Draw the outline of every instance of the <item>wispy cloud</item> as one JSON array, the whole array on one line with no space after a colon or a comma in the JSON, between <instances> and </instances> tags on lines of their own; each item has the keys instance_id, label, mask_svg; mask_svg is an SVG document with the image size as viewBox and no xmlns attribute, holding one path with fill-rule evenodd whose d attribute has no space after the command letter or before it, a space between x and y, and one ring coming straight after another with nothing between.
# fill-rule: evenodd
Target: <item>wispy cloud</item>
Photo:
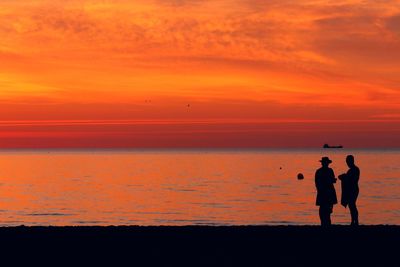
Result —
<instances>
[{"instance_id":1,"label":"wispy cloud","mask_svg":"<svg viewBox=\"0 0 400 267\"><path fill-rule=\"evenodd\" d=\"M213 117L218 102L226 119L245 114L249 120L262 113L266 119L271 114L278 114L282 118L297 118L299 113L306 119L318 119L321 113L327 118L333 115L338 119L346 119L350 111L358 119L370 119L375 111L397 114L399 109L400 59L400 7L396 0L382 1L342 0L336 1L295 1L225 0L209 1L191 0L111 1L79 0L57 1L41 0L19 1L0 0L0 103L20 105L24 102L28 108L33 102L63 106L57 111L48 106L31 110L31 117L42 118L46 112L60 118L78 117L73 107L86 104L85 112L92 114L94 109L101 119L111 113L113 118L136 117L140 113L143 118L167 115L184 118ZM188 112L174 107L185 102L208 103L208 108L201 108L202 117L195 111ZM153 99L158 104L143 108L140 104L146 99ZM118 104L132 106L123 113ZM100 112L104 104L109 104L107 111Z\"/></svg>"}]
</instances>

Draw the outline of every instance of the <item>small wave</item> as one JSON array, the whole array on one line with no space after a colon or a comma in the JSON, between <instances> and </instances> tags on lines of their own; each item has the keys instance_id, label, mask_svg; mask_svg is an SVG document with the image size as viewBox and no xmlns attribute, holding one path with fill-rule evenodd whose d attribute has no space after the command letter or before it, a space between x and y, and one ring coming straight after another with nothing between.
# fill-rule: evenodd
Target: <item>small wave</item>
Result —
<instances>
[{"instance_id":1,"label":"small wave","mask_svg":"<svg viewBox=\"0 0 400 267\"><path fill-rule=\"evenodd\" d=\"M276 221L272 220L270 221L265 221L262 223L269 225L299 225L302 223L294 221L278 220Z\"/></svg>"},{"instance_id":2,"label":"small wave","mask_svg":"<svg viewBox=\"0 0 400 267\"><path fill-rule=\"evenodd\" d=\"M94 224L98 225L99 224L105 225L109 223L110 222L104 221L98 221L94 220L92 221L72 221L73 224L83 224L87 225Z\"/></svg>"},{"instance_id":3,"label":"small wave","mask_svg":"<svg viewBox=\"0 0 400 267\"><path fill-rule=\"evenodd\" d=\"M73 216L74 214L58 213L29 213L31 214L26 214L26 216Z\"/></svg>"},{"instance_id":4,"label":"small wave","mask_svg":"<svg viewBox=\"0 0 400 267\"><path fill-rule=\"evenodd\" d=\"M152 215L181 215L184 213L178 212L134 212L137 214L143 214L147 215L145 214Z\"/></svg>"}]
</instances>

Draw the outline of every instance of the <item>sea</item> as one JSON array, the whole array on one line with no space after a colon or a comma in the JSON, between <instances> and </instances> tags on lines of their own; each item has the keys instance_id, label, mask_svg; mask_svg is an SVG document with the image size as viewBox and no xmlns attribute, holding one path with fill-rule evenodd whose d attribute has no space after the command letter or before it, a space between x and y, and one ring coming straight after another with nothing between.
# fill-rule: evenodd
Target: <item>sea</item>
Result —
<instances>
[{"instance_id":1,"label":"sea","mask_svg":"<svg viewBox=\"0 0 400 267\"><path fill-rule=\"evenodd\" d=\"M381 224L400 225L400 149L264 149L260 150L242 149L215 150L211 149L183 150L0 150L0 226L92 226L127 225L155 226L164 225L172 226L195 225L225 226L236 225L319 225L318 208L315 204L316 192L314 178L315 171L320 167L321 156L329 156L333 162L331 166L337 176L347 171L345 156L353 154L361 172L358 204L361 224L374 225ZM339 204L334 206L332 220L334 224L350 224L349 210ZM341 188L339 180L335 186L340 201ZM300 173L304 175L303 181L296 179Z\"/></svg>"}]
</instances>

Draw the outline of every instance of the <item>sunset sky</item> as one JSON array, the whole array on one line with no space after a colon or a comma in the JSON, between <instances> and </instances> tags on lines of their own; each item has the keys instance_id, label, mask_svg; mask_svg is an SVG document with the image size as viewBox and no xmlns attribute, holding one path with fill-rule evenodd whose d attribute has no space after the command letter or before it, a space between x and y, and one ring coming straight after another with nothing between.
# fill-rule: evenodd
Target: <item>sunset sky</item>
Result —
<instances>
[{"instance_id":1,"label":"sunset sky","mask_svg":"<svg viewBox=\"0 0 400 267\"><path fill-rule=\"evenodd\" d=\"M289 0L78 0L0 0L0 148L102 147L321 147L323 143L340 144L350 147L400 147L400 1L322 0L299 1Z\"/></svg>"}]
</instances>

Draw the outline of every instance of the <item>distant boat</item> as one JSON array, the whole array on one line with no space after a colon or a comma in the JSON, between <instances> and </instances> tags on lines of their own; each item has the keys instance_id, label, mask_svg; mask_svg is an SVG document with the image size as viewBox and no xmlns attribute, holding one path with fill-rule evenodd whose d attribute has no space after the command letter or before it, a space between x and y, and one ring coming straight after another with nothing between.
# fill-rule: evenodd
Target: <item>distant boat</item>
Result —
<instances>
[{"instance_id":1,"label":"distant boat","mask_svg":"<svg viewBox=\"0 0 400 267\"><path fill-rule=\"evenodd\" d=\"M336 146L331 146L327 144L325 144L324 143L323 148L343 148L343 146L342 145Z\"/></svg>"}]
</instances>

